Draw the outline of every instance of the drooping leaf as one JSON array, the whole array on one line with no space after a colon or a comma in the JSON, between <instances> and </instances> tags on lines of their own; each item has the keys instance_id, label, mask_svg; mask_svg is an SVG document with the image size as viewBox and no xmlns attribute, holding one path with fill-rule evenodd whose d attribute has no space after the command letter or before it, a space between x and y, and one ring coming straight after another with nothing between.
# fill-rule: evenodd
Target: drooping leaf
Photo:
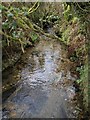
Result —
<instances>
[{"instance_id":1,"label":"drooping leaf","mask_svg":"<svg viewBox=\"0 0 90 120\"><path fill-rule=\"evenodd\" d=\"M31 38L33 42L37 40L38 36L34 33L31 33Z\"/></svg>"},{"instance_id":2,"label":"drooping leaf","mask_svg":"<svg viewBox=\"0 0 90 120\"><path fill-rule=\"evenodd\" d=\"M7 14L8 19L9 18L13 18L11 17L15 16L11 13Z\"/></svg>"},{"instance_id":3,"label":"drooping leaf","mask_svg":"<svg viewBox=\"0 0 90 120\"><path fill-rule=\"evenodd\" d=\"M8 29L9 27L9 26L8 22L2 22L2 28L4 29Z\"/></svg>"}]
</instances>

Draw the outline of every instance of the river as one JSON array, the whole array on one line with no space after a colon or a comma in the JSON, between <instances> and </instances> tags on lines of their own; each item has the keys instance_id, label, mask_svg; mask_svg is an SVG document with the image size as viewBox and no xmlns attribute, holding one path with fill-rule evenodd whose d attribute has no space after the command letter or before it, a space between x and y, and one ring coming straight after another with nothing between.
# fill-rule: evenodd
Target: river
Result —
<instances>
[{"instance_id":1,"label":"river","mask_svg":"<svg viewBox=\"0 0 90 120\"><path fill-rule=\"evenodd\" d=\"M77 111L75 108L76 105L74 104L73 99L75 95L75 88L73 87L73 83L75 79L71 74L70 69L70 63L68 59L67 58L67 52L63 46L61 45L59 41L45 37L42 36L42 40L39 41L35 47L26 49L26 51L22 56L18 63L12 68L11 68L6 72L3 75L3 103L3 118L73 118L77 117ZM8 89L8 90L5 89L9 88Z\"/></svg>"}]
</instances>

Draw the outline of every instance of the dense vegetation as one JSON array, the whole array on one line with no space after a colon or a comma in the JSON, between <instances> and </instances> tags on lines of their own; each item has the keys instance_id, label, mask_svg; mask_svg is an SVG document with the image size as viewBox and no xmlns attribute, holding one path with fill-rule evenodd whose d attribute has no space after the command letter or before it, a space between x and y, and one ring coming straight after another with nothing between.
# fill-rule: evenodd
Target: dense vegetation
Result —
<instances>
[{"instance_id":1,"label":"dense vegetation","mask_svg":"<svg viewBox=\"0 0 90 120\"><path fill-rule=\"evenodd\" d=\"M77 81L79 85L80 84L82 92L83 98L83 103L85 108L84 111L86 110L87 112L86 111L87 115L90 110L89 102L90 100L90 89L89 84L90 86L89 73L89 64L88 62L89 58L88 53L90 44L89 46L89 44L90 34L89 36L90 28L89 30L90 26L90 3L74 3L73 5L71 3L71 7L72 5L74 9L75 11L76 9L76 16L78 17L79 21L79 26L80 24L78 33L80 36L79 43L76 43L79 45L80 44L80 45L77 49L76 52L76 56L78 59L79 61L80 59L79 64L81 65L77 66L77 69L76 69L79 73L80 71L80 77ZM83 38L82 36L83 34ZM80 43L81 42L81 44Z\"/></svg>"},{"instance_id":2,"label":"dense vegetation","mask_svg":"<svg viewBox=\"0 0 90 120\"><path fill-rule=\"evenodd\" d=\"M52 25L54 21L58 21L56 20L60 18L59 17L56 12L53 12L51 8L53 5L45 3L39 3L40 2L34 3L24 3L20 2L22 3L2 3L2 5L0 5L0 8L2 12L2 31L0 31L1 35L2 33L3 54L3 58L4 58L8 59L8 63L12 66L13 62L17 61L14 59L19 59L17 54L15 53L19 52L19 55L22 51L24 54L24 48L29 46L33 46L33 45L36 41L40 39L39 36L40 33L45 34L42 29ZM7 62L6 60L3 65L3 70L8 67ZM48 6L43 8L43 5L46 6ZM15 54L14 58L13 56L13 54Z\"/></svg>"},{"instance_id":3,"label":"dense vegetation","mask_svg":"<svg viewBox=\"0 0 90 120\"><path fill-rule=\"evenodd\" d=\"M38 3L40 2L33 3L27 4L29 3L24 3L20 2L22 3L2 3L2 5L0 5L0 9L2 12L2 31L0 31L2 35L2 43L3 55L3 59L9 59L9 62L11 62L13 58L13 54L25 52L25 48L33 46L35 42L39 40L40 39L40 35L41 33L48 36L48 37L52 37L44 32L44 30L48 27L53 27L53 29L56 35L55 37L62 42L67 46L68 53L68 57L72 62L74 66L75 67L71 67L71 71L77 75L77 79L76 84L79 84L80 88L80 97L82 94L83 98L83 109L86 113L84 114L89 113L90 109L89 103L90 99L90 89L89 87L90 81L88 77L89 72L88 71L88 52L90 47L89 42L90 34L89 36L90 29L89 24L90 26L90 3L75 3L54 3L50 4L46 3ZM3 64L3 70L8 67L6 66L4 62Z\"/></svg>"},{"instance_id":4,"label":"dense vegetation","mask_svg":"<svg viewBox=\"0 0 90 120\"><path fill-rule=\"evenodd\" d=\"M66 41L69 46L69 58L77 64L75 70L79 75L78 76L78 78L76 82L78 83L82 92L79 94L81 94L83 98L82 100L84 108L83 112L84 110L85 115L90 113L88 113L90 110L89 102L90 100L90 89L89 84L90 86L89 73L89 64L88 62L89 58L88 53L90 46L89 42L90 36L90 19L90 3L67 3L65 4L65 8L64 15L67 22L68 20L68 26L66 30L65 30L63 34L64 41ZM74 34L73 36L72 33L69 32L73 29L71 28L74 28Z\"/></svg>"}]
</instances>

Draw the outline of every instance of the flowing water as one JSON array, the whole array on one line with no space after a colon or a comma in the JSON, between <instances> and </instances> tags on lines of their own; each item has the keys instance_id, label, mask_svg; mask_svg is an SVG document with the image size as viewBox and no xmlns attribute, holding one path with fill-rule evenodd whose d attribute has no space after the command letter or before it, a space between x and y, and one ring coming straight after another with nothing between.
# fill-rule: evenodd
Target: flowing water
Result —
<instances>
[{"instance_id":1,"label":"flowing water","mask_svg":"<svg viewBox=\"0 0 90 120\"><path fill-rule=\"evenodd\" d=\"M75 106L72 101L73 101L73 97L75 96L75 89L73 86L73 81L76 79L71 75L70 70L70 65L67 59L67 53L62 46L59 41L50 39L48 38L42 37L42 39L36 46L32 48L28 48L24 54L22 55L21 59L18 64L17 64L11 69L7 72L3 74L3 102L3 118L73 118L77 116ZM9 88L8 89L8 90L5 89Z\"/></svg>"}]
</instances>

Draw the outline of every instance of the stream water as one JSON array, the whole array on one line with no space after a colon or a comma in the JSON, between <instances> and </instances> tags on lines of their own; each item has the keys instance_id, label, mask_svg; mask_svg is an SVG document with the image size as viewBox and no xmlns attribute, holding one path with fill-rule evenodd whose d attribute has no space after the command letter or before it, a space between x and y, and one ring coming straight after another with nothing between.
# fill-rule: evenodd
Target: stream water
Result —
<instances>
[{"instance_id":1,"label":"stream water","mask_svg":"<svg viewBox=\"0 0 90 120\"><path fill-rule=\"evenodd\" d=\"M75 104L72 102L75 95L75 89L73 86L73 81L76 79L71 75L70 70L70 65L67 59L67 51L65 51L63 47L60 43L59 41L50 39L48 38L42 37L42 39L36 46L32 48L28 48L24 54L22 56L20 61L11 69L3 74L3 102L3 118L73 118L77 117L77 112L75 108ZM9 88L8 89L8 90L5 89Z\"/></svg>"}]
</instances>

